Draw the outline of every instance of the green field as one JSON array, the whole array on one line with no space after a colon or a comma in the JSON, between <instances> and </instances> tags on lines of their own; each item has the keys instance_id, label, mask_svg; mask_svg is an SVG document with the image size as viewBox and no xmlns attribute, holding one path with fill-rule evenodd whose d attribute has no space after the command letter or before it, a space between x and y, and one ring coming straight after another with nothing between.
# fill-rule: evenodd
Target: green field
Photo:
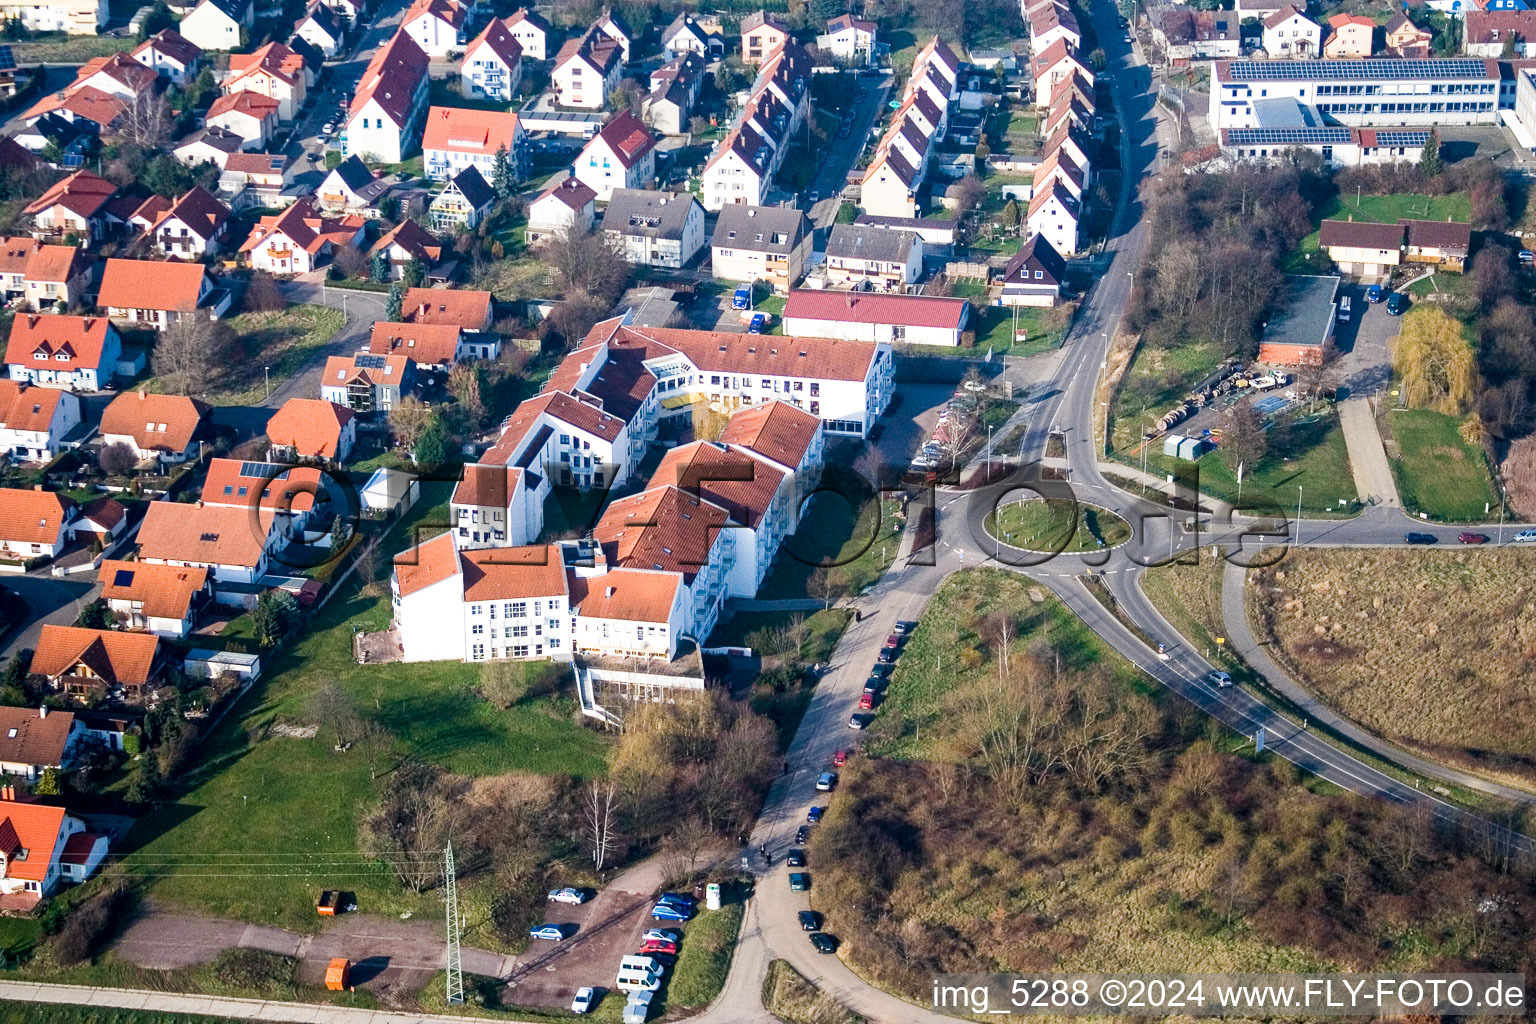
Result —
<instances>
[{"instance_id":1,"label":"green field","mask_svg":"<svg viewBox=\"0 0 1536 1024\"><path fill-rule=\"evenodd\" d=\"M224 321L236 336L236 345L221 372L216 374L209 392L199 397L215 406L253 405L264 400L269 384L274 388L303 368L345 326L345 318L340 310L318 305L305 304L286 307L282 311L244 313ZM165 389L159 378L151 377L137 386L148 392L159 392Z\"/></svg>"},{"instance_id":2,"label":"green field","mask_svg":"<svg viewBox=\"0 0 1536 1024\"><path fill-rule=\"evenodd\" d=\"M825 566L835 596L856 595L873 585L895 559L900 540L899 503L870 492L868 484L851 471L830 462L823 474L820 490L812 498L799 530L784 541L777 559L757 594L758 598L777 599L810 597L824 598L823 592L813 592L813 578L819 567Z\"/></svg>"},{"instance_id":3,"label":"green field","mask_svg":"<svg viewBox=\"0 0 1536 1024\"><path fill-rule=\"evenodd\" d=\"M725 887L726 899L718 911L704 910L686 926L677 961L667 981L666 1000L667 1008L702 1008L710 1003L723 987L729 968L733 950L744 914L744 904L739 895L732 895L733 885Z\"/></svg>"},{"instance_id":4,"label":"green field","mask_svg":"<svg viewBox=\"0 0 1536 1024\"><path fill-rule=\"evenodd\" d=\"M1123 544L1131 535L1130 525L1114 512L1057 498L1032 497L1003 505L987 517L985 525L988 534L996 538L1001 533L1004 541L1015 546L1037 551L1072 552L1098 550Z\"/></svg>"},{"instance_id":5,"label":"green field","mask_svg":"<svg viewBox=\"0 0 1536 1024\"><path fill-rule=\"evenodd\" d=\"M94 1007L7 1002L0 1002L0 1024L229 1024L228 1018Z\"/></svg>"},{"instance_id":6,"label":"green field","mask_svg":"<svg viewBox=\"0 0 1536 1024\"><path fill-rule=\"evenodd\" d=\"M1404 506L1412 512L1424 512L1434 519L1458 522L1485 521L1489 507L1496 518L1498 500L1483 452L1460 435L1458 418L1427 410L1400 410L1388 413L1387 421L1395 448L1400 454L1392 460L1394 474Z\"/></svg>"},{"instance_id":7,"label":"green field","mask_svg":"<svg viewBox=\"0 0 1536 1024\"><path fill-rule=\"evenodd\" d=\"M71 36L60 33L48 33L29 41L10 43L17 65L29 65L43 63L64 64L83 63L89 59L131 50L138 45L137 39L106 36Z\"/></svg>"},{"instance_id":8,"label":"green field","mask_svg":"<svg viewBox=\"0 0 1536 1024\"><path fill-rule=\"evenodd\" d=\"M382 630L391 617L387 590L364 596L351 581L312 621L306 636L267 659L263 678L207 740L192 770L180 778L181 796L137 822L125 850L127 866L147 876L147 894L161 905L310 931L318 925L312 902L322 886L356 889L360 908L372 913L438 912L436 894L408 894L378 860L351 868L305 866L329 854L358 852L357 821L376 796L367 752L336 753L326 729L313 739L289 738L272 732L274 725L311 723L310 696L325 683L335 682L355 701L357 713L388 730L387 740L371 771L382 777L405 758L421 758L460 774L486 776L518 771L591 777L605 772L604 740L578 725L573 700L531 699L503 712L471 695L479 670L457 662L360 666L351 658L352 629ZM403 548L413 524L446 522L447 484L425 485L422 500L383 543L385 552ZM259 869L243 879L209 866L209 862L246 853L257 836L264 854L289 858L286 870ZM387 578L388 561L381 560L380 575Z\"/></svg>"}]
</instances>

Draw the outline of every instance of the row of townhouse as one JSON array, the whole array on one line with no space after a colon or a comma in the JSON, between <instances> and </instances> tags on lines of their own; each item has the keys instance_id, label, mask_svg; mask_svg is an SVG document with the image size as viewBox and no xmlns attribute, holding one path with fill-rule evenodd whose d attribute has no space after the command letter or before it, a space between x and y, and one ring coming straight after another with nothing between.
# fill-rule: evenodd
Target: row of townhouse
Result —
<instances>
[{"instance_id":1,"label":"row of townhouse","mask_svg":"<svg viewBox=\"0 0 1536 1024\"><path fill-rule=\"evenodd\" d=\"M732 128L718 144L702 170L702 200L707 210L717 211L728 205L763 205L796 131L809 115L812 62L809 52L786 38L776 51L764 56L745 105Z\"/></svg>"},{"instance_id":2,"label":"row of townhouse","mask_svg":"<svg viewBox=\"0 0 1536 1024\"><path fill-rule=\"evenodd\" d=\"M718 442L698 442L669 450L644 490L611 503L586 539L550 545L510 544L498 537L489 544L471 539L499 533L529 470L513 466L468 466L452 501L458 528L396 556L392 598L405 661L594 657L672 659L684 640L703 641L715 625L727 598L755 594L819 480L825 438L818 418L778 401L733 415ZM573 429L568 419L540 427Z\"/></svg>"},{"instance_id":3,"label":"row of townhouse","mask_svg":"<svg viewBox=\"0 0 1536 1024\"><path fill-rule=\"evenodd\" d=\"M1065 256L1078 252L1085 208L1093 177L1089 156L1096 112L1095 77L1079 56L1075 43L1061 35L1055 35L1043 49L1036 50L1031 61L1036 105L1042 109L1041 128L1045 143L1032 177L1024 223L1028 236L1041 238L1052 255ZM1009 297L1017 304L1034 304L1043 291L1032 286L1018 287L1018 282ZM1005 290L1009 276L1022 269L1015 259L1005 273ZM1059 0L1035 0L1030 9L1039 10L1044 4L1059 4Z\"/></svg>"},{"instance_id":4,"label":"row of townhouse","mask_svg":"<svg viewBox=\"0 0 1536 1024\"><path fill-rule=\"evenodd\" d=\"M931 157L946 134L950 107L958 93L960 63L957 55L936 35L918 53L899 104L862 178L860 205L866 213L877 216L912 218L918 215L918 197L928 172Z\"/></svg>"},{"instance_id":5,"label":"row of townhouse","mask_svg":"<svg viewBox=\"0 0 1536 1024\"><path fill-rule=\"evenodd\" d=\"M400 29L373 54L350 101L343 135L340 140L343 156L356 154L369 163L399 163L415 147L427 108L429 56L407 33Z\"/></svg>"}]
</instances>

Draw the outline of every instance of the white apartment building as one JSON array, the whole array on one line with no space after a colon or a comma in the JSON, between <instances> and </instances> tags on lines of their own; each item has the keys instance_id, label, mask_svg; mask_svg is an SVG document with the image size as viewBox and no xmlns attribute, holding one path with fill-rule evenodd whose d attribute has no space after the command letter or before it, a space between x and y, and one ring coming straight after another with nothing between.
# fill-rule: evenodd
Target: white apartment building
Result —
<instances>
[{"instance_id":1,"label":"white apartment building","mask_svg":"<svg viewBox=\"0 0 1536 1024\"><path fill-rule=\"evenodd\" d=\"M1208 115L1213 130L1271 127L1264 117L1265 100L1289 101L1315 113L1313 124L1364 127L1391 127L1494 123L1498 117L1500 74L1497 60L1455 59L1310 60L1296 61L1216 61L1213 68Z\"/></svg>"}]
</instances>

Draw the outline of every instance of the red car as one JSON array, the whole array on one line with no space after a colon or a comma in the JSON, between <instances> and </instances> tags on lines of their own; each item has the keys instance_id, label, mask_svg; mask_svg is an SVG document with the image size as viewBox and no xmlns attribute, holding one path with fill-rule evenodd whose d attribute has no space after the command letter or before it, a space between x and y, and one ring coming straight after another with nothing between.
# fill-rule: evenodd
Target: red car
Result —
<instances>
[{"instance_id":1,"label":"red car","mask_svg":"<svg viewBox=\"0 0 1536 1024\"><path fill-rule=\"evenodd\" d=\"M661 939L646 940L639 951L640 955L662 954L667 955L675 955L678 950L677 943Z\"/></svg>"},{"instance_id":2,"label":"red car","mask_svg":"<svg viewBox=\"0 0 1536 1024\"><path fill-rule=\"evenodd\" d=\"M900 646L903 639L900 635L894 633L887 636L884 646L887 648L896 648Z\"/></svg>"},{"instance_id":3,"label":"red car","mask_svg":"<svg viewBox=\"0 0 1536 1024\"><path fill-rule=\"evenodd\" d=\"M859 702L859 709L865 711L872 710L874 703L874 695L869 693L865 693L861 695Z\"/></svg>"},{"instance_id":4,"label":"red car","mask_svg":"<svg viewBox=\"0 0 1536 1024\"><path fill-rule=\"evenodd\" d=\"M846 764L848 753L846 750L838 750L834 755L832 761L833 767L842 767Z\"/></svg>"},{"instance_id":5,"label":"red car","mask_svg":"<svg viewBox=\"0 0 1536 1024\"><path fill-rule=\"evenodd\" d=\"M1458 538L1459 542L1463 544L1480 544L1487 543L1490 538L1485 534L1473 532L1461 532Z\"/></svg>"}]
</instances>

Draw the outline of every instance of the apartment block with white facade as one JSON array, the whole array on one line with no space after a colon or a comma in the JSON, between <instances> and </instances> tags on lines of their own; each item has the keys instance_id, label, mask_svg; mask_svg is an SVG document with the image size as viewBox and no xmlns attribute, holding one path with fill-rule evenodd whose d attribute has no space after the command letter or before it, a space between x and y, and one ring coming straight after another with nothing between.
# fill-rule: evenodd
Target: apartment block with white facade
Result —
<instances>
[{"instance_id":1,"label":"apartment block with white facade","mask_svg":"<svg viewBox=\"0 0 1536 1024\"><path fill-rule=\"evenodd\" d=\"M1308 60L1298 61L1215 61L1207 113L1212 130L1265 127L1265 101L1288 101L1314 113L1314 124L1362 127L1390 127L1493 123L1498 119L1501 76L1497 60L1455 59Z\"/></svg>"}]
</instances>

